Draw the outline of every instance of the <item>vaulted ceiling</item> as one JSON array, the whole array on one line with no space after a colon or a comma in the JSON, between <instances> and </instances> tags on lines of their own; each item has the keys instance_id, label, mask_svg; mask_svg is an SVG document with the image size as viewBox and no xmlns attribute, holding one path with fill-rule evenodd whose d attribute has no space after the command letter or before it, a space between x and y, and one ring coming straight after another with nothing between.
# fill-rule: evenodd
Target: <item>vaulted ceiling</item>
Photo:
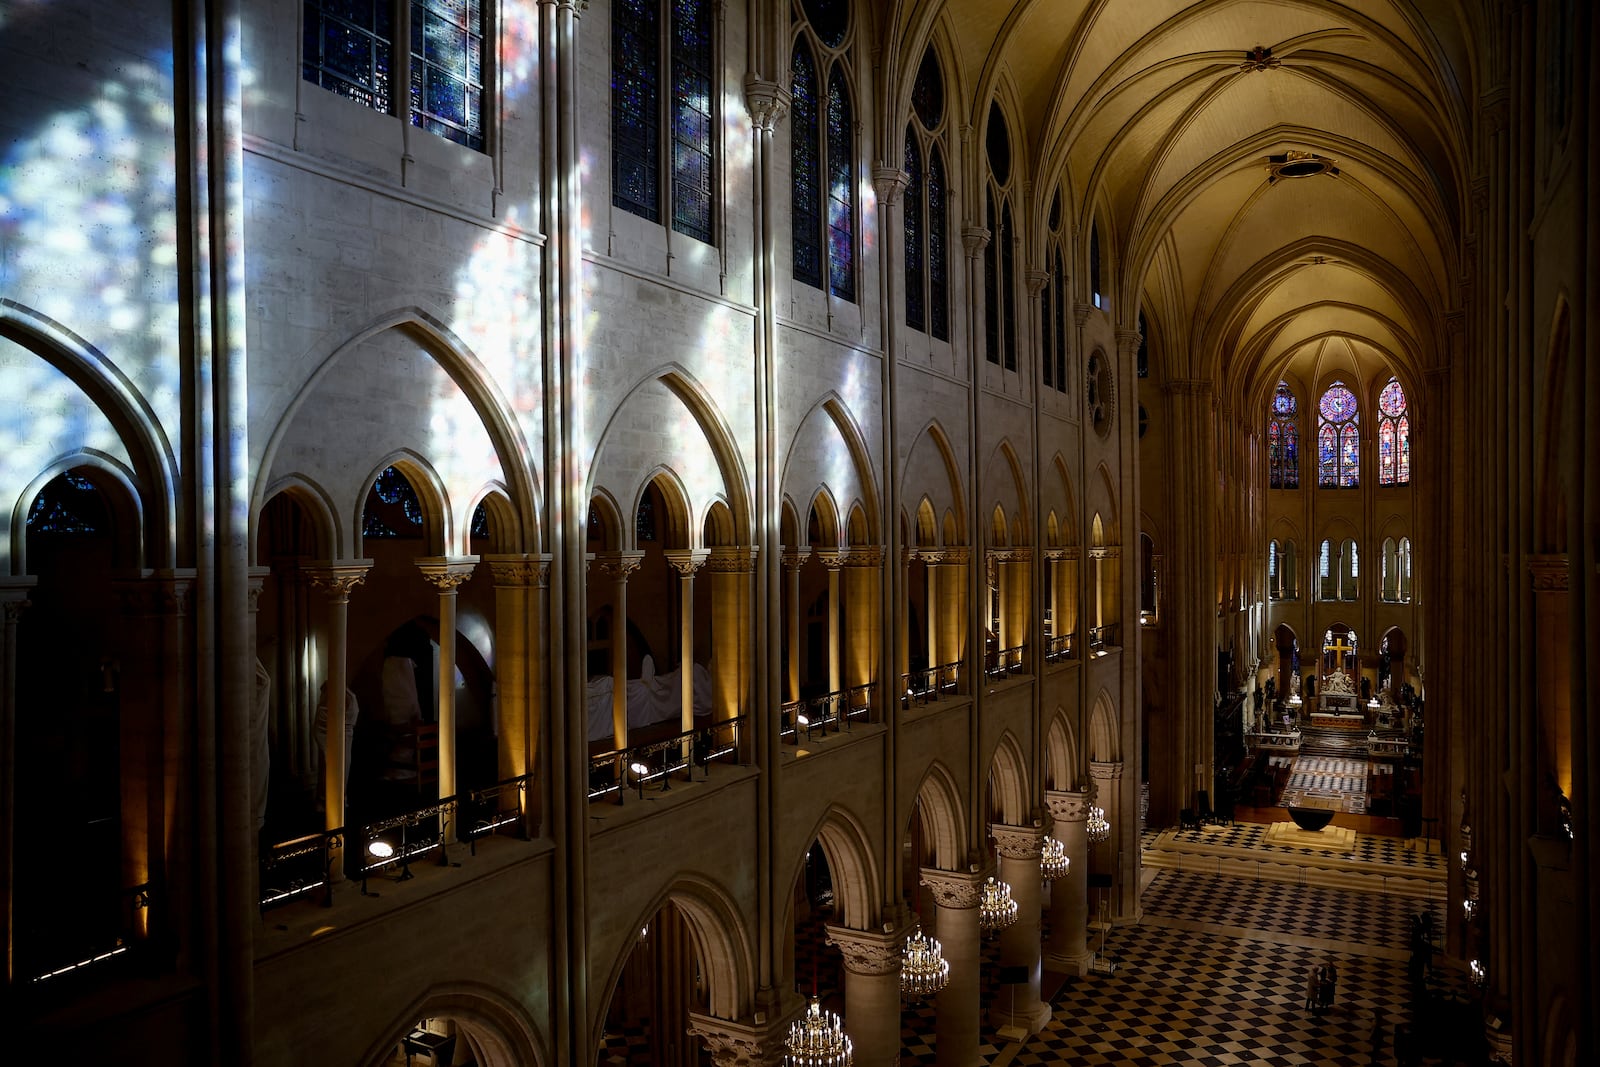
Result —
<instances>
[{"instance_id":1,"label":"vaulted ceiling","mask_svg":"<svg viewBox=\"0 0 1600 1067\"><path fill-rule=\"evenodd\" d=\"M1469 112L1478 92L1470 12L1457 0L1016 0L957 0L892 7L908 78L928 41L957 66L961 76L948 79L981 146L991 99L1002 101L1038 219L1059 187L1081 240L1092 220L1099 226L1117 322L1128 325L1144 309L1165 377L1213 379L1224 393L1248 404L1262 403L1282 374L1315 384L1335 365L1368 380L1396 373L1414 389L1424 368L1444 360L1444 316L1458 304L1463 219L1469 205Z\"/></svg>"}]
</instances>

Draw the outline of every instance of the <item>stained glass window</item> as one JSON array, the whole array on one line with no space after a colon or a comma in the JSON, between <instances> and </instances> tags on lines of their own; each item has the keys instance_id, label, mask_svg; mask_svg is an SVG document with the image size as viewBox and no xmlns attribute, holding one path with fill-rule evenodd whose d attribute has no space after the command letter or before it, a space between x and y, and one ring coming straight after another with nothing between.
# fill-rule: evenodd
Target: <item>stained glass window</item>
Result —
<instances>
[{"instance_id":1,"label":"stained glass window","mask_svg":"<svg viewBox=\"0 0 1600 1067\"><path fill-rule=\"evenodd\" d=\"M613 205L653 222L660 222L659 187L659 19L658 0L618 0L612 11L612 103Z\"/></svg>"},{"instance_id":2,"label":"stained glass window","mask_svg":"<svg viewBox=\"0 0 1600 1067\"><path fill-rule=\"evenodd\" d=\"M712 6L709 0L674 0L672 12L672 42L673 226L676 231L708 243L713 240L713 152L714 138L712 72Z\"/></svg>"},{"instance_id":3,"label":"stained glass window","mask_svg":"<svg viewBox=\"0 0 1600 1067\"><path fill-rule=\"evenodd\" d=\"M922 236L923 193L920 156L915 130L908 124L904 157L904 170L907 176L907 184L904 192L905 276L905 315L908 328L918 330L925 329L925 287Z\"/></svg>"},{"instance_id":4,"label":"stained glass window","mask_svg":"<svg viewBox=\"0 0 1600 1067\"><path fill-rule=\"evenodd\" d=\"M796 45L792 59L791 112L793 201L791 213L794 271L796 279L818 288L822 287L821 223L822 164L820 146L820 122L815 65L809 47L801 40Z\"/></svg>"},{"instance_id":5,"label":"stained glass window","mask_svg":"<svg viewBox=\"0 0 1600 1067\"><path fill-rule=\"evenodd\" d=\"M931 333L937 339L946 341L950 339L945 175L940 148L935 144L930 150L930 160L927 181L927 231L929 287L929 308L931 315Z\"/></svg>"},{"instance_id":6,"label":"stained glass window","mask_svg":"<svg viewBox=\"0 0 1600 1067\"><path fill-rule=\"evenodd\" d=\"M303 14L303 79L383 113L389 111L394 40L393 0L305 0Z\"/></svg>"},{"instance_id":7,"label":"stained glass window","mask_svg":"<svg viewBox=\"0 0 1600 1067\"><path fill-rule=\"evenodd\" d=\"M483 149L483 23L480 0L413 0L410 6L411 34L411 124L478 151Z\"/></svg>"},{"instance_id":8,"label":"stained glass window","mask_svg":"<svg viewBox=\"0 0 1600 1067\"><path fill-rule=\"evenodd\" d=\"M829 80L827 153L828 161L828 234L829 288L835 297L851 301L855 300L854 249L854 208L855 204L852 109L843 63L835 63Z\"/></svg>"},{"instance_id":9,"label":"stained glass window","mask_svg":"<svg viewBox=\"0 0 1600 1067\"><path fill-rule=\"evenodd\" d=\"M95 535L108 532L110 527L104 498L89 480L71 472L66 472L51 480L42 487L29 510L26 527L28 533L67 536Z\"/></svg>"},{"instance_id":10,"label":"stained glass window","mask_svg":"<svg viewBox=\"0 0 1600 1067\"><path fill-rule=\"evenodd\" d=\"M1101 268L1101 247L1097 224L1091 224L1089 247L1089 268L1092 303L1095 308L1104 308L1102 291Z\"/></svg>"},{"instance_id":11,"label":"stained glass window","mask_svg":"<svg viewBox=\"0 0 1600 1067\"><path fill-rule=\"evenodd\" d=\"M830 48L838 48L843 44L849 28L850 10L848 0L804 0L803 5L807 20L823 44Z\"/></svg>"},{"instance_id":12,"label":"stained glass window","mask_svg":"<svg viewBox=\"0 0 1600 1067\"><path fill-rule=\"evenodd\" d=\"M363 538L398 538L421 537L423 532L424 516L421 503L409 481L399 470L391 466L380 473L368 495L363 514Z\"/></svg>"},{"instance_id":13,"label":"stained glass window","mask_svg":"<svg viewBox=\"0 0 1600 1067\"><path fill-rule=\"evenodd\" d=\"M1041 291L1042 350L1040 362L1043 387L1053 388L1054 369L1053 348L1053 316L1052 307L1053 291L1047 283Z\"/></svg>"},{"instance_id":14,"label":"stained glass window","mask_svg":"<svg viewBox=\"0 0 1600 1067\"><path fill-rule=\"evenodd\" d=\"M1341 382L1336 382L1324 392L1319 403L1318 456L1318 485L1322 488L1351 488L1359 485L1359 422L1358 403L1355 394Z\"/></svg>"},{"instance_id":15,"label":"stained glass window","mask_svg":"<svg viewBox=\"0 0 1600 1067\"><path fill-rule=\"evenodd\" d=\"M1398 379L1392 377L1380 392L1378 441L1379 447L1379 485L1384 486L1401 486L1409 484L1410 451L1409 446L1409 423L1406 397Z\"/></svg>"},{"instance_id":16,"label":"stained glass window","mask_svg":"<svg viewBox=\"0 0 1600 1067\"><path fill-rule=\"evenodd\" d=\"M1269 450L1269 488L1286 489L1298 489L1298 449L1297 400L1287 382L1280 379L1273 397L1268 426Z\"/></svg>"},{"instance_id":17,"label":"stained glass window","mask_svg":"<svg viewBox=\"0 0 1600 1067\"><path fill-rule=\"evenodd\" d=\"M1009 182L1011 162L1011 151L1008 132L1003 114L996 101L992 101L986 132L986 148L990 172L996 183L1002 187L1007 186Z\"/></svg>"},{"instance_id":18,"label":"stained glass window","mask_svg":"<svg viewBox=\"0 0 1600 1067\"><path fill-rule=\"evenodd\" d=\"M998 364L1001 358L1000 347L999 293L998 282L998 225L993 191L989 190L986 195L986 225L992 237L984 248L985 322L985 351L988 362Z\"/></svg>"},{"instance_id":19,"label":"stained glass window","mask_svg":"<svg viewBox=\"0 0 1600 1067\"><path fill-rule=\"evenodd\" d=\"M930 46L925 52L913 87L912 98L913 111L924 128L930 132L936 130L942 121L943 113L943 95L942 76L934 49Z\"/></svg>"},{"instance_id":20,"label":"stained glass window","mask_svg":"<svg viewBox=\"0 0 1600 1067\"><path fill-rule=\"evenodd\" d=\"M1002 313L1004 348L1004 369L1014 371L1017 367L1015 246L1010 205L1007 201L1002 210L1001 229L1000 234L1002 283Z\"/></svg>"}]
</instances>

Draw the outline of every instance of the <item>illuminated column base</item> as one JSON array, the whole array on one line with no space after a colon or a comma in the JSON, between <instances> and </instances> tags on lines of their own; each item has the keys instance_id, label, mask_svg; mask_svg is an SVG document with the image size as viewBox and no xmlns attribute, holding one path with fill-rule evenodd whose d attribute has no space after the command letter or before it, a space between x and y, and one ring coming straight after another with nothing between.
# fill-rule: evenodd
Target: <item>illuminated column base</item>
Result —
<instances>
[{"instance_id":1,"label":"illuminated column base","mask_svg":"<svg viewBox=\"0 0 1600 1067\"><path fill-rule=\"evenodd\" d=\"M936 1051L938 1067L976 1067L983 1062L979 1052L980 940L978 911L983 875L923 868L922 883L930 889L936 903L935 934L950 965L948 985L936 995Z\"/></svg>"},{"instance_id":2,"label":"illuminated column base","mask_svg":"<svg viewBox=\"0 0 1600 1067\"><path fill-rule=\"evenodd\" d=\"M1052 971L1077 976L1088 974L1093 954L1087 943L1089 852L1087 825L1089 803L1087 790L1060 791L1046 791L1046 802L1055 820L1052 835L1064 844L1069 863L1067 875L1051 882L1050 897L1051 936L1044 962Z\"/></svg>"},{"instance_id":3,"label":"illuminated column base","mask_svg":"<svg viewBox=\"0 0 1600 1067\"><path fill-rule=\"evenodd\" d=\"M829 926L829 942L840 949L844 957L845 979L843 1024L853 1043L855 1067L897 1067L901 1045L900 985L901 955L904 933L853 930Z\"/></svg>"},{"instance_id":4,"label":"illuminated column base","mask_svg":"<svg viewBox=\"0 0 1600 1067\"><path fill-rule=\"evenodd\" d=\"M990 826L998 854L998 877L1009 885L1017 908L1017 920L1000 933L1000 964L1002 968L1023 968L1026 974L1025 981L1000 985L989 1007L990 1023L1010 1039L1019 1040L1042 1029L1051 1017L1050 1006L1041 1000L1041 886L1040 857L1045 830L1041 828L998 825Z\"/></svg>"}]
</instances>

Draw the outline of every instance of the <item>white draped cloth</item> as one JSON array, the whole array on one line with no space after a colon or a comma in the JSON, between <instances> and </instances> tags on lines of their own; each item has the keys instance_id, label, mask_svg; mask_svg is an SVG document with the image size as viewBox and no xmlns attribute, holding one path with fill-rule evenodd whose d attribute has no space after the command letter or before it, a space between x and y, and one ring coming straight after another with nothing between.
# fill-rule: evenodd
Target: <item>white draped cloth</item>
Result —
<instances>
[{"instance_id":1,"label":"white draped cloth","mask_svg":"<svg viewBox=\"0 0 1600 1067\"><path fill-rule=\"evenodd\" d=\"M645 656L640 678L627 681L627 718L629 730L664 721L681 721L682 713L681 669L657 675L651 657ZM612 707L613 678L607 675L593 677L588 681L586 694L587 738L591 741L608 739L613 736ZM709 716L712 708L712 681L707 667L697 663L692 668L694 716Z\"/></svg>"}]
</instances>

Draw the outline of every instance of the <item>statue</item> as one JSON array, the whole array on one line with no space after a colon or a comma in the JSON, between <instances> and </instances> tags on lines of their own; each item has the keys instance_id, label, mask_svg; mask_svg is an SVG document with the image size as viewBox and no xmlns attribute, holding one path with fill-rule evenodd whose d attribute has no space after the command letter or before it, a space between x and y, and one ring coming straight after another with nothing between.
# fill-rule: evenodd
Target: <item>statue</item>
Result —
<instances>
[{"instance_id":1,"label":"statue","mask_svg":"<svg viewBox=\"0 0 1600 1067\"><path fill-rule=\"evenodd\" d=\"M254 665L254 688L249 725L250 749L250 785L256 828L259 833L264 827L268 803L271 754L269 736L271 675L258 657Z\"/></svg>"},{"instance_id":2,"label":"statue","mask_svg":"<svg viewBox=\"0 0 1600 1067\"><path fill-rule=\"evenodd\" d=\"M1369 701L1371 696L1371 679L1366 676L1362 676L1361 681L1361 697L1364 702Z\"/></svg>"}]
</instances>

